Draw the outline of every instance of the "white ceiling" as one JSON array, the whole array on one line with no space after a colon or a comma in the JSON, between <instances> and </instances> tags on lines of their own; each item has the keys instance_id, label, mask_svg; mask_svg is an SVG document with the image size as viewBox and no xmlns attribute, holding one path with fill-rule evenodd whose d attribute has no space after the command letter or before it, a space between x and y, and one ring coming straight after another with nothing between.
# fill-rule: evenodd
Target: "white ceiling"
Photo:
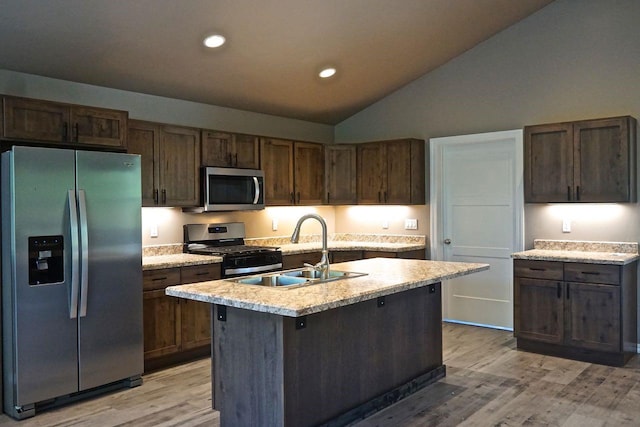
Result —
<instances>
[{"instance_id":1,"label":"white ceiling","mask_svg":"<svg viewBox=\"0 0 640 427\"><path fill-rule=\"evenodd\" d=\"M330 124L336 124L548 4L553 0L2 0L0 7L0 68L78 82ZM220 31L229 42L219 50L209 51L202 46L202 38L213 31ZM321 81L316 74L325 64L335 65L339 72L334 78Z\"/></svg>"}]
</instances>

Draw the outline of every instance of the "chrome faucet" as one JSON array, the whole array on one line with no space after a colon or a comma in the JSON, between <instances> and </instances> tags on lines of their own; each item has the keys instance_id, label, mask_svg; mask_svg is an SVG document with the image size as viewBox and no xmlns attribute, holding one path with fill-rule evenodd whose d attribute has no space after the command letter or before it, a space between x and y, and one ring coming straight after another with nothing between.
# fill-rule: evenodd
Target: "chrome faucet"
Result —
<instances>
[{"instance_id":1,"label":"chrome faucet","mask_svg":"<svg viewBox=\"0 0 640 427\"><path fill-rule=\"evenodd\" d=\"M314 269L320 272L321 279L327 279L329 275L329 263L327 243L327 226L325 220L320 215L311 213L303 216L299 219L296 225L291 238L291 243L298 243L299 239L301 225L306 219L313 218L320 222L322 229L322 254L320 262L313 266Z\"/></svg>"}]
</instances>

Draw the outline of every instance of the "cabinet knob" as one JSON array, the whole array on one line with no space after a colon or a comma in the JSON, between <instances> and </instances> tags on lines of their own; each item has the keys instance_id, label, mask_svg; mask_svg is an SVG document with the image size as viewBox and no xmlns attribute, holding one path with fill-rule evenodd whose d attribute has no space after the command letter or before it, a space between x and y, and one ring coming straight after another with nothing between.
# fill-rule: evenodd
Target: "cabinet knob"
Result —
<instances>
[{"instance_id":1,"label":"cabinet knob","mask_svg":"<svg viewBox=\"0 0 640 427\"><path fill-rule=\"evenodd\" d=\"M443 240L444 244L448 245L451 244L452 240L451 242L451 239L448 238Z\"/></svg>"}]
</instances>

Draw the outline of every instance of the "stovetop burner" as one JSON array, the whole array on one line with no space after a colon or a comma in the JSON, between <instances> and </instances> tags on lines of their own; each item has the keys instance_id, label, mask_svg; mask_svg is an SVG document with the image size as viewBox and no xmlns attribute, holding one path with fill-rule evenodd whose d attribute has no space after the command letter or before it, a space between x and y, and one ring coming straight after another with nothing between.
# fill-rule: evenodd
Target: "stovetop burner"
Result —
<instances>
[{"instance_id":1,"label":"stovetop burner","mask_svg":"<svg viewBox=\"0 0 640 427\"><path fill-rule=\"evenodd\" d=\"M189 244L186 250L190 253L197 254L203 254L223 256L234 255L247 255L260 253L277 251L280 248L274 247L243 245L219 246L198 243L196 244Z\"/></svg>"},{"instance_id":2,"label":"stovetop burner","mask_svg":"<svg viewBox=\"0 0 640 427\"><path fill-rule=\"evenodd\" d=\"M246 245L244 241L245 234L244 223L219 223L217 224L184 224L184 251L193 254L218 255L222 257L222 277L227 278L258 273L283 270L282 254L278 247L258 246Z\"/></svg>"}]
</instances>

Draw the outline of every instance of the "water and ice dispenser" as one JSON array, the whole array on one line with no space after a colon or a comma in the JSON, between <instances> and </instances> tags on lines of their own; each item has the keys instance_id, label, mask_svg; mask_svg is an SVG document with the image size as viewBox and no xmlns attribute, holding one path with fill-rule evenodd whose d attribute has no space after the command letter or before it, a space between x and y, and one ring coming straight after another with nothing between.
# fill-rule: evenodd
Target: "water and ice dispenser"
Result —
<instances>
[{"instance_id":1,"label":"water and ice dispenser","mask_svg":"<svg viewBox=\"0 0 640 427\"><path fill-rule=\"evenodd\" d=\"M55 236L34 236L28 238L29 256L29 285L38 285L60 283L64 281L64 264L63 257L64 247L62 234Z\"/></svg>"}]
</instances>

